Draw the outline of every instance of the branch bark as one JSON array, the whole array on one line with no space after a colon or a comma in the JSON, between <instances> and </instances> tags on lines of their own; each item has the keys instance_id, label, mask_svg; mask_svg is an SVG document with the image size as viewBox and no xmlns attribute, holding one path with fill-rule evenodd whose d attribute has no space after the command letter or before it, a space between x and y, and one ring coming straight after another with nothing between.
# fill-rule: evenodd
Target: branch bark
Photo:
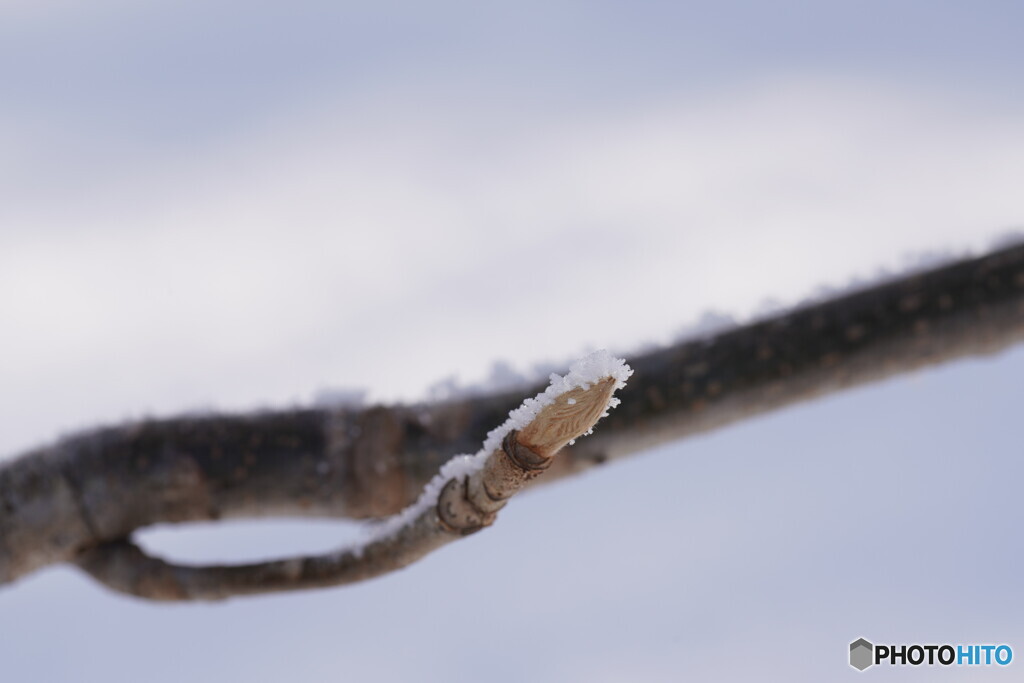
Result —
<instances>
[{"instance_id":1,"label":"branch bark","mask_svg":"<svg viewBox=\"0 0 1024 683\"><path fill-rule=\"evenodd\" d=\"M605 378L592 385L560 394L520 431L506 427L500 447L481 451L478 465L469 459L444 467L416 504L402 513L392 528L367 544L322 555L242 565L194 567L175 565L149 556L128 540L102 544L84 552L77 560L78 565L98 580L117 591L155 600L214 600L239 595L340 585L368 579L407 566L435 549L492 524L499 510L530 480L545 472L562 446L590 430L606 410L617 383L614 378Z\"/></svg>"},{"instance_id":2,"label":"branch bark","mask_svg":"<svg viewBox=\"0 0 1024 683\"><path fill-rule=\"evenodd\" d=\"M530 389L434 404L303 410L155 420L94 430L37 450L0 466L0 582L7 582L48 564L92 557L103 546L125 557L126 540L135 529L154 523L259 516L318 516L369 519L392 515L414 501L426 483L453 454L472 451ZM1024 338L1024 246L1017 246L912 275L701 339L684 342L629 359L636 373L622 395L623 403L592 438L564 449L542 480L548 481L664 443L842 389L965 356L993 353Z\"/></svg>"}]
</instances>

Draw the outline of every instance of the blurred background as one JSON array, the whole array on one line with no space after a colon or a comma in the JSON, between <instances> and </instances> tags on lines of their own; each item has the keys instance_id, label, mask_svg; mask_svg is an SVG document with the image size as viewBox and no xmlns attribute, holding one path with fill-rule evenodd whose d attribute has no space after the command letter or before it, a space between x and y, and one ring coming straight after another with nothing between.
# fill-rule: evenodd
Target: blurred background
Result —
<instances>
[{"instance_id":1,"label":"blurred background","mask_svg":"<svg viewBox=\"0 0 1024 683\"><path fill-rule=\"evenodd\" d=\"M149 416L302 405L343 396L386 402L443 396L455 386L507 382L604 346L622 354L675 339L709 320L743 319L922 264L982 251L1024 225L1024 80L1023 5L1003 2L616 2L418 3L0 0L0 457L10 457L75 430ZM1019 435L1024 349L968 360L818 401L664 448L515 500L496 526L397 574L355 587L203 605L157 606L110 594L68 568L49 569L0 590L0 678L19 681L425 680L596 681L777 678L813 682L860 675L845 663L849 641L1010 643L1024 657ZM146 532L145 546L183 561L234 560L333 548L356 532L342 523L277 521ZM1011 670L942 670L943 678L1010 680ZM935 670L869 671L882 679L932 680Z\"/></svg>"}]
</instances>

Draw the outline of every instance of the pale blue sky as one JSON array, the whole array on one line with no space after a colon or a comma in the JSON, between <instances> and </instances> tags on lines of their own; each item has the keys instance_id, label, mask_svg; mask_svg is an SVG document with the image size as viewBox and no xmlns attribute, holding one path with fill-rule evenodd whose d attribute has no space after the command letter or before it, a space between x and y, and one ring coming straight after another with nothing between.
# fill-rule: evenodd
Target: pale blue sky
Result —
<instances>
[{"instance_id":1,"label":"pale blue sky","mask_svg":"<svg viewBox=\"0 0 1024 683\"><path fill-rule=\"evenodd\" d=\"M1023 397L1024 350L992 358L967 361L783 411L710 436L689 440L523 496L509 504L495 527L436 553L407 570L361 585L317 592L253 598L214 605L154 605L110 594L70 569L50 569L0 591L0 657L15 680L56 681L304 680L439 681L485 679L493 681L604 681L747 680L838 681L859 674L845 664L847 643L861 636L880 642L1005 642L1022 649L1019 524L1020 438L1013 428ZM334 536L327 525L295 523L216 534L147 536L148 543L180 558L200 560L257 557L271 545L277 550L330 548ZM948 680L1009 680L1013 671L939 671ZM869 671L883 680L933 681L938 673L928 670Z\"/></svg>"},{"instance_id":2,"label":"pale blue sky","mask_svg":"<svg viewBox=\"0 0 1024 683\"><path fill-rule=\"evenodd\" d=\"M712 308L746 319L772 300L793 305L823 285L844 286L904 267L921 254L978 252L1003 232L1024 228L1023 6L1010 2L424 3L0 1L0 458L90 425L191 410L294 406L331 387L362 387L375 399L415 398L445 376L479 382L498 359L525 373L536 363L562 364L589 348L630 349L667 340ZM155 606L113 596L67 569L52 569L0 591L0 661L14 681L460 680L486 667L495 680L750 680L769 662L789 680L836 680L846 674L845 649L852 638L1011 642L1024 657L1017 527L1020 438L1014 432L1024 360L1020 350L866 388L667 448L514 501L495 527L392 577L351 588L199 606ZM220 535L153 533L146 542L179 558L232 557L331 547L352 531L319 524L239 527ZM795 645L811 648L804 663L782 661ZM899 680L924 680L929 672L899 672ZM864 467L889 471L888 480L869 478Z\"/></svg>"}]
</instances>

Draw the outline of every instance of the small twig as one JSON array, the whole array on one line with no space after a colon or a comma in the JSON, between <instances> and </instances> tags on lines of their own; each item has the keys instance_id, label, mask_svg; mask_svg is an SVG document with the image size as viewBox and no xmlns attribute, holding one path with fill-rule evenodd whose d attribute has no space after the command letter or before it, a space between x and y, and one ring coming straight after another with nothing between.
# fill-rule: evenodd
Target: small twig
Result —
<instances>
[{"instance_id":1,"label":"small twig","mask_svg":"<svg viewBox=\"0 0 1024 683\"><path fill-rule=\"evenodd\" d=\"M172 564L148 555L128 540L102 544L83 553L76 563L98 580L118 591L153 600L215 600L237 595L340 585L369 579L404 567L443 545L491 525L508 499L548 468L556 453L572 440L588 433L609 408L615 388L622 387L630 369L620 361L608 364L609 356L590 357L610 369L600 375L584 374L578 365L566 378L557 378L545 393L524 403L503 426L493 432L477 456L462 456L447 463L425 489L417 502L387 523L367 543L328 554L241 565L192 567Z\"/></svg>"}]
</instances>

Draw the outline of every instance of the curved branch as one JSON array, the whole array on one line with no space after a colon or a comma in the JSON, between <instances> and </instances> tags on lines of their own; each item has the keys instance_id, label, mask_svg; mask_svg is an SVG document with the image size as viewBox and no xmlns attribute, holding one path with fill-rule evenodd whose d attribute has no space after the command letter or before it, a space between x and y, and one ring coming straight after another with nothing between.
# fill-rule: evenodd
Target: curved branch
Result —
<instances>
[{"instance_id":1,"label":"curved branch","mask_svg":"<svg viewBox=\"0 0 1024 683\"><path fill-rule=\"evenodd\" d=\"M0 465L0 584L49 564L72 561L80 552L127 537L136 529L153 523L271 515L382 518L412 503L440 466L455 453L472 451L528 390L425 405L295 410L248 415L192 416L111 427L75 436ZM663 443L839 390L961 357L995 352L1024 338L1024 244L905 277L704 338L630 358L635 374L622 395L624 403L593 438L564 449L541 481L548 481Z\"/></svg>"},{"instance_id":2,"label":"curved branch","mask_svg":"<svg viewBox=\"0 0 1024 683\"><path fill-rule=\"evenodd\" d=\"M110 588L140 597L158 600L213 600L238 595L340 585L368 579L405 567L435 549L492 524L500 508L529 481L546 470L557 452L568 442L588 432L607 409L613 392L623 381L614 377L594 378L595 383L567 390L549 391L519 408L536 416L523 424L522 415L513 415L505 425L492 433L476 457L456 458L446 464L417 501L376 534L376 538L360 546L327 554L242 565L192 567L176 565L148 556L130 541L103 543L81 554L76 564Z\"/></svg>"}]
</instances>

